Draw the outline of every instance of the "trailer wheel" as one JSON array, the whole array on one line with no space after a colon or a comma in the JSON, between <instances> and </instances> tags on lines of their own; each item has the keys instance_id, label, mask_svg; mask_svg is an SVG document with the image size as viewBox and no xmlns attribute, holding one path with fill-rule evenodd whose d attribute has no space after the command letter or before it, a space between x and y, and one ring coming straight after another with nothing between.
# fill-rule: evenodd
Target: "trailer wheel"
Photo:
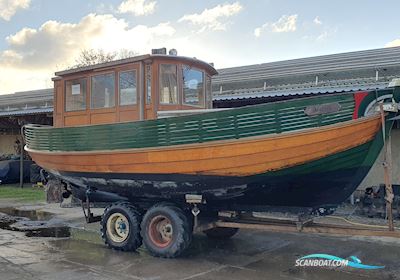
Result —
<instances>
[{"instance_id":1,"label":"trailer wheel","mask_svg":"<svg viewBox=\"0 0 400 280\"><path fill-rule=\"evenodd\" d=\"M157 257L172 258L179 256L182 253L189 247L192 239L192 230L190 222L187 217L181 209L175 206L161 203L154 206L149 209L144 216L141 226L141 234L145 245L150 254Z\"/></svg>"},{"instance_id":2,"label":"trailer wheel","mask_svg":"<svg viewBox=\"0 0 400 280\"><path fill-rule=\"evenodd\" d=\"M123 251L134 251L142 245L142 240L140 234L140 228L141 214L130 204L125 202L113 204L105 209L101 222L101 231L103 240L107 246L113 249Z\"/></svg>"},{"instance_id":3,"label":"trailer wheel","mask_svg":"<svg viewBox=\"0 0 400 280\"><path fill-rule=\"evenodd\" d=\"M217 227L204 231L204 232L207 236L207 237L215 239L226 239L230 238L236 234L239 230L238 228L229 228L221 227Z\"/></svg>"}]
</instances>

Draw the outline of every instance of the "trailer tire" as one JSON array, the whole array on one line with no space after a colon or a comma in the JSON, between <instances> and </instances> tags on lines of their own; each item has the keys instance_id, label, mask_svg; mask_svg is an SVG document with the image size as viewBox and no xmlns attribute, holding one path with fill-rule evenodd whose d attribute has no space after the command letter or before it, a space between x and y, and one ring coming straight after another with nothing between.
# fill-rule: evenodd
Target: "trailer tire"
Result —
<instances>
[{"instance_id":1,"label":"trailer tire","mask_svg":"<svg viewBox=\"0 0 400 280\"><path fill-rule=\"evenodd\" d=\"M192 229L190 221L184 211L177 207L172 205L160 203L153 206L144 215L141 225L141 234L145 245L149 253L153 256L167 258L174 258L182 254L190 245L192 238Z\"/></svg>"},{"instance_id":2,"label":"trailer tire","mask_svg":"<svg viewBox=\"0 0 400 280\"><path fill-rule=\"evenodd\" d=\"M208 237L214 239L227 239L232 237L240 230L237 228L229 228L221 227L217 227L204 231L204 232L207 236Z\"/></svg>"},{"instance_id":3,"label":"trailer tire","mask_svg":"<svg viewBox=\"0 0 400 280\"><path fill-rule=\"evenodd\" d=\"M121 251L134 251L142 245L142 240L140 234L140 230L141 214L134 206L126 202L118 202L107 207L104 211L101 222L101 230L102 238L107 246L113 249Z\"/></svg>"}]
</instances>

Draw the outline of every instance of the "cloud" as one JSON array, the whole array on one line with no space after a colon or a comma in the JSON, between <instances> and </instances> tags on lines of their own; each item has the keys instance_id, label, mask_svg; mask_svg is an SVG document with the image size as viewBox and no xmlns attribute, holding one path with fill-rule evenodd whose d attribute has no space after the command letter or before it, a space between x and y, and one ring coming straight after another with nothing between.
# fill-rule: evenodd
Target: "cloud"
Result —
<instances>
[{"instance_id":1,"label":"cloud","mask_svg":"<svg viewBox=\"0 0 400 280\"><path fill-rule=\"evenodd\" d=\"M46 21L39 29L25 28L6 38L10 48L0 53L0 64L5 65L22 66L30 68L40 68L54 66L61 62L68 63L82 50L87 48L102 49L106 51L113 51L117 49L124 48L131 49L135 46L135 51L142 52L148 48L155 38L165 36L170 36L175 33L175 29L168 23L161 23L155 26L150 27L143 25L138 25L130 28L127 22L123 19L118 19L111 15L103 15L89 14L83 18L76 24L53 21Z\"/></svg>"},{"instance_id":2,"label":"cloud","mask_svg":"<svg viewBox=\"0 0 400 280\"><path fill-rule=\"evenodd\" d=\"M156 1L136 0L125 0L119 5L118 10L119 13L131 13L135 15L135 16L139 16L148 15L154 13L156 5Z\"/></svg>"},{"instance_id":3,"label":"cloud","mask_svg":"<svg viewBox=\"0 0 400 280\"><path fill-rule=\"evenodd\" d=\"M32 74L33 70L28 70L6 67L0 66L0 70L1 74L0 81L0 94L7 94L19 91L26 91L30 90L48 88L52 88L53 86L51 79L54 73L47 71L40 70L36 70Z\"/></svg>"},{"instance_id":4,"label":"cloud","mask_svg":"<svg viewBox=\"0 0 400 280\"><path fill-rule=\"evenodd\" d=\"M26 9L29 7L30 3L31 0L0 0L0 16L3 20L8 21L14 16L19 9Z\"/></svg>"},{"instance_id":5,"label":"cloud","mask_svg":"<svg viewBox=\"0 0 400 280\"><path fill-rule=\"evenodd\" d=\"M325 31L318 36L317 35L316 41L325 41L329 36L328 30L327 32L325 29Z\"/></svg>"},{"instance_id":6,"label":"cloud","mask_svg":"<svg viewBox=\"0 0 400 280\"><path fill-rule=\"evenodd\" d=\"M0 93L10 90L21 89L21 76L16 79L17 75L11 74L19 71L30 75L32 83L29 87L44 87L37 84L39 82L44 85L43 73L47 73L48 81L55 70L61 70L71 65L83 49L102 49L106 51L116 51L120 49L128 49L138 53L147 53L155 46L163 46L166 40L176 33L170 22L160 23L154 26L137 25L132 27L123 19L119 19L109 14L103 15L89 14L81 19L78 23L66 23L55 21L48 21L38 28L24 28L14 34L7 37L8 48L0 53Z\"/></svg>"},{"instance_id":7,"label":"cloud","mask_svg":"<svg viewBox=\"0 0 400 280\"><path fill-rule=\"evenodd\" d=\"M400 39L396 39L390 42L385 45L386 48L393 47L399 47L400 45Z\"/></svg>"},{"instance_id":8,"label":"cloud","mask_svg":"<svg viewBox=\"0 0 400 280\"><path fill-rule=\"evenodd\" d=\"M264 28L264 24L263 26L256 28L255 27L254 33L255 37L260 37L261 35L262 29Z\"/></svg>"},{"instance_id":9,"label":"cloud","mask_svg":"<svg viewBox=\"0 0 400 280\"><path fill-rule=\"evenodd\" d=\"M201 26L200 32L207 30L226 30L227 24L226 19L239 13L243 8L239 2L236 2L231 4L227 3L222 5L220 4L210 9L205 9L202 13L198 14L197 13L193 14L185 15L177 21L179 22L183 22L187 21L194 25L198 25Z\"/></svg>"},{"instance_id":10,"label":"cloud","mask_svg":"<svg viewBox=\"0 0 400 280\"><path fill-rule=\"evenodd\" d=\"M286 16L288 15L283 15L279 20L271 25L273 33L274 32L279 32L277 33L284 32L292 32L296 31L297 27L297 21L298 15L294 15Z\"/></svg>"},{"instance_id":11,"label":"cloud","mask_svg":"<svg viewBox=\"0 0 400 280\"><path fill-rule=\"evenodd\" d=\"M285 15L281 16L277 22L271 23L267 22L261 26L254 29L254 33L255 37L260 37L263 31L268 30L275 33L293 32L297 30L297 23L298 15L296 14L294 15L289 15L291 16Z\"/></svg>"},{"instance_id":12,"label":"cloud","mask_svg":"<svg viewBox=\"0 0 400 280\"><path fill-rule=\"evenodd\" d=\"M317 25L322 25L322 21L320 20L319 16L316 16L314 20L312 21Z\"/></svg>"},{"instance_id":13,"label":"cloud","mask_svg":"<svg viewBox=\"0 0 400 280\"><path fill-rule=\"evenodd\" d=\"M101 3L95 7L94 10L96 14L102 14L113 13L111 14L117 13L117 12L112 4Z\"/></svg>"}]
</instances>

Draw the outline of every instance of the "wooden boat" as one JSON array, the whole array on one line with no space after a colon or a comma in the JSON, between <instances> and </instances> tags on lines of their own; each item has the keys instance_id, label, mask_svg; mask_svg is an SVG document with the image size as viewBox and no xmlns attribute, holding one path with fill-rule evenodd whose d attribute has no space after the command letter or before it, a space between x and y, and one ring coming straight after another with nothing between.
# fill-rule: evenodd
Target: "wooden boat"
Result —
<instances>
[{"instance_id":1,"label":"wooden boat","mask_svg":"<svg viewBox=\"0 0 400 280\"><path fill-rule=\"evenodd\" d=\"M341 203L356 189L375 161L383 145L384 134L389 135L400 97L400 86L371 92L329 94L225 110L212 110L211 76L217 73L212 66L197 59L167 55L146 55L124 60L56 73L54 127L31 125L24 126L26 149L37 164L66 183L66 188L83 201L117 202L126 201L147 212L158 202L173 203L183 210L194 205L203 211L234 210L258 210L266 206L307 207L324 211ZM385 103L385 128L382 129L381 113L376 109L379 102ZM104 234L113 231L104 224ZM153 240L152 244L157 247L164 244ZM123 248L114 240L114 247ZM157 251L156 255L166 256Z\"/></svg>"}]
</instances>

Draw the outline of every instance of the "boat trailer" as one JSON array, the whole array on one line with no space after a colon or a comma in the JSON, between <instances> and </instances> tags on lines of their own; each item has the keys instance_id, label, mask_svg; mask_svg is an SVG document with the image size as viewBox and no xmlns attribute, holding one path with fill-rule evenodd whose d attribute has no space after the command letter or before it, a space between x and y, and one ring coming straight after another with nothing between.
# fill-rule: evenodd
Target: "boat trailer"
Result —
<instances>
[{"instance_id":1,"label":"boat trailer","mask_svg":"<svg viewBox=\"0 0 400 280\"><path fill-rule=\"evenodd\" d=\"M315 209L307 207L264 207L252 210L245 208L233 211L207 211L203 206L206 202L201 195L187 194L185 205L178 205L167 201L154 204L147 209L139 204L128 201L122 201L112 197L117 200L107 206L102 216L95 216L91 210L91 198L98 196L91 195L95 190L86 193L86 201L82 201L82 206L87 223L100 222L102 237L106 245L116 250L127 251L134 251L144 243L150 254L157 257L174 258L183 253L190 245L193 233L204 233L211 238L228 239L237 233L239 229L251 229L275 232L304 233L311 234L328 234L346 236L360 236L400 238L400 232L399 228L377 225L371 225L352 222L340 216L331 216L332 209L328 207ZM345 224L328 222L331 218L345 220Z\"/></svg>"}]
</instances>

